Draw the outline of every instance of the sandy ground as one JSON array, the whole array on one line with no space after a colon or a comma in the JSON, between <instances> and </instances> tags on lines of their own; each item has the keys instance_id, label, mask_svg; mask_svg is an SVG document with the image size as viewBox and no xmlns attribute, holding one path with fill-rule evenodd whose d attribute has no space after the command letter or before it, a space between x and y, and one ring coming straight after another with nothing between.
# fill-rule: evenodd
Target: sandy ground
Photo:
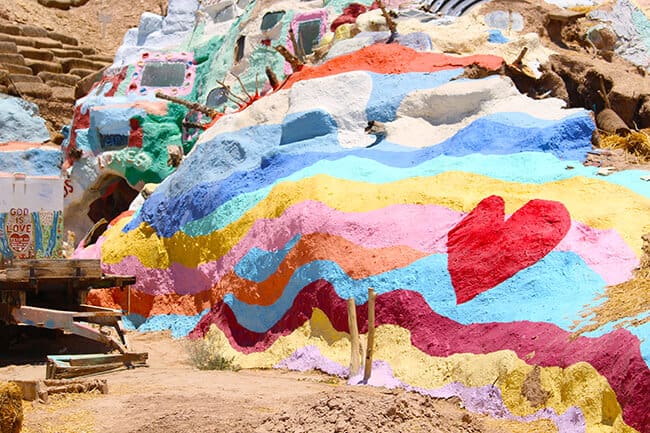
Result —
<instances>
[{"instance_id":1,"label":"sandy ground","mask_svg":"<svg viewBox=\"0 0 650 433\"><path fill-rule=\"evenodd\" d=\"M339 379L317 373L302 373L274 370L200 371L190 366L182 341L173 340L165 333L131 334L133 350L149 352L149 367L116 371L95 376L108 380L109 393L69 394L51 396L48 404L24 402L25 419L23 433L111 433L252 432L354 432L358 431L407 432L421 431L447 433L458 432L546 432L550 426L500 422L463 410L458 399L440 400L402 391L359 386L349 386ZM0 380L44 378L45 365L37 364L6 365L0 368Z\"/></svg>"}]
</instances>

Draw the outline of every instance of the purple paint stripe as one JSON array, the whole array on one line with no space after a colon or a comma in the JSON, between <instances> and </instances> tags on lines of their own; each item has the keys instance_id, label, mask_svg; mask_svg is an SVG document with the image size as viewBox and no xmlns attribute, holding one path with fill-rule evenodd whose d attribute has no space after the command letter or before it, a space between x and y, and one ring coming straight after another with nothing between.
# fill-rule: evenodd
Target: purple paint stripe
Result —
<instances>
[{"instance_id":1,"label":"purple paint stripe","mask_svg":"<svg viewBox=\"0 0 650 433\"><path fill-rule=\"evenodd\" d=\"M457 382L451 383L436 389L429 389L411 386L401 381L394 376L391 366L385 361L378 360L373 362L372 374L367 385L392 389L399 388L437 398L459 397L463 402L465 408L471 412L489 415L494 418L525 422L530 422L542 419L548 419L556 425L559 433L583 433L587 430L584 416L580 408L573 406L567 409L563 414L559 415L551 408L541 409L532 414L525 416L514 416L505 405L499 388L493 385L488 385L480 387L469 387ZM318 370L328 374L344 378L349 376L349 369L323 356L316 346L306 346L297 350L289 357L276 364L273 368L284 368L296 371ZM349 378L348 383L352 385L362 384L362 373Z\"/></svg>"}]
</instances>

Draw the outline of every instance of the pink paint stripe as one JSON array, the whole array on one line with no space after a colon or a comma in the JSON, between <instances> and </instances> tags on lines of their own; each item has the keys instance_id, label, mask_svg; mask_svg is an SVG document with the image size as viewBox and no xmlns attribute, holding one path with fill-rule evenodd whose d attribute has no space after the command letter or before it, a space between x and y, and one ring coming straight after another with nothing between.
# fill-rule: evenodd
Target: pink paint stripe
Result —
<instances>
[{"instance_id":1,"label":"pink paint stripe","mask_svg":"<svg viewBox=\"0 0 650 433\"><path fill-rule=\"evenodd\" d=\"M404 204L389 206L375 211L360 213L346 213L331 208L320 202L305 201L287 209L283 215L275 219L261 219L255 222L249 232L224 256L217 260L201 264L195 270L176 263L168 269L158 269L144 268L136 256L127 256L120 264L104 265L106 272L138 275L137 290L153 295L176 293L181 295L196 294L210 289L244 257L254 247L269 251L278 250L297 234L326 233L339 236L367 248L380 248L389 246L402 245L431 254L446 253L447 233L466 215L441 206ZM571 229L563 241L556 247L555 251L572 251L582 257L585 262L609 284L617 284L631 278L633 270L639 263L638 258L614 230L597 230L578 222L572 222ZM100 248L99 244L94 253L96 257Z\"/></svg>"}]
</instances>

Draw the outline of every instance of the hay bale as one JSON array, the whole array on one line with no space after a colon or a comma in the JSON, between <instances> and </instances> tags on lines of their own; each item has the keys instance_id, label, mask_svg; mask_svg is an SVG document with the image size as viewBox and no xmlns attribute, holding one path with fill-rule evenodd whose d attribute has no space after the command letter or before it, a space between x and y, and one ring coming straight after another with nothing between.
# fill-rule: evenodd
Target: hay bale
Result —
<instances>
[{"instance_id":1,"label":"hay bale","mask_svg":"<svg viewBox=\"0 0 650 433\"><path fill-rule=\"evenodd\" d=\"M630 131L629 135L624 136L613 134L601 137L600 144L600 148L618 149L622 149L638 158L642 162L650 161L650 138L646 133L639 131Z\"/></svg>"},{"instance_id":2,"label":"hay bale","mask_svg":"<svg viewBox=\"0 0 650 433\"><path fill-rule=\"evenodd\" d=\"M8 433L20 433L22 427L23 417L22 394L19 386L13 383L0 382L0 431Z\"/></svg>"}]
</instances>

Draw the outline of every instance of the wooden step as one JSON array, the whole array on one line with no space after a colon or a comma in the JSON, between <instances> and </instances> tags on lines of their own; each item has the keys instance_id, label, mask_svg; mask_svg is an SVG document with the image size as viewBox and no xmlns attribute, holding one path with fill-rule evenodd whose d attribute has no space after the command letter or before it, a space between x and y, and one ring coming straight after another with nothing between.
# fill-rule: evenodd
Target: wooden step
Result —
<instances>
[{"instance_id":1,"label":"wooden step","mask_svg":"<svg viewBox=\"0 0 650 433\"><path fill-rule=\"evenodd\" d=\"M43 28L31 25L20 25L21 31L20 35L25 36L31 37L48 38L48 31Z\"/></svg>"},{"instance_id":2,"label":"wooden step","mask_svg":"<svg viewBox=\"0 0 650 433\"><path fill-rule=\"evenodd\" d=\"M17 36L21 35L21 29L19 26L11 24L0 23L0 33L4 34Z\"/></svg>"},{"instance_id":3,"label":"wooden step","mask_svg":"<svg viewBox=\"0 0 650 433\"><path fill-rule=\"evenodd\" d=\"M5 64L9 64L25 66L25 60L23 56L19 54L4 53L0 53L0 63Z\"/></svg>"},{"instance_id":4,"label":"wooden step","mask_svg":"<svg viewBox=\"0 0 650 433\"><path fill-rule=\"evenodd\" d=\"M70 74L75 75L81 78L83 78L87 76L96 72L95 70L94 70L76 68L69 71Z\"/></svg>"},{"instance_id":5,"label":"wooden step","mask_svg":"<svg viewBox=\"0 0 650 433\"><path fill-rule=\"evenodd\" d=\"M50 51L43 49L39 49L28 47L21 47L18 51L23 57L32 59L37 60L48 61L52 61L54 58L54 54Z\"/></svg>"},{"instance_id":6,"label":"wooden step","mask_svg":"<svg viewBox=\"0 0 650 433\"><path fill-rule=\"evenodd\" d=\"M69 84L54 80L49 80L44 83L53 88L58 87L75 88L75 86Z\"/></svg>"},{"instance_id":7,"label":"wooden step","mask_svg":"<svg viewBox=\"0 0 650 433\"><path fill-rule=\"evenodd\" d=\"M33 75L33 72L31 68L27 66L16 65L12 64L3 64L4 68L10 73L14 74L18 74Z\"/></svg>"},{"instance_id":8,"label":"wooden step","mask_svg":"<svg viewBox=\"0 0 650 433\"><path fill-rule=\"evenodd\" d=\"M17 53L17 46L14 42L4 41L0 41L0 53Z\"/></svg>"},{"instance_id":9,"label":"wooden step","mask_svg":"<svg viewBox=\"0 0 650 433\"><path fill-rule=\"evenodd\" d=\"M44 6L50 8L54 8L62 10L69 10L71 6L71 4L70 0L38 0L38 4L39 3Z\"/></svg>"},{"instance_id":10,"label":"wooden step","mask_svg":"<svg viewBox=\"0 0 650 433\"><path fill-rule=\"evenodd\" d=\"M57 101L73 103L75 102L75 97L74 88L70 87L51 87L52 91L52 98Z\"/></svg>"},{"instance_id":11,"label":"wooden step","mask_svg":"<svg viewBox=\"0 0 650 433\"><path fill-rule=\"evenodd\" d=\"M60 73L63 72L62 66L59 63L34 60L29 59L25 61L26 65L30 67L35 75L44 71L56 73Z\"/></svg>"},{"instance_id":12,"label":"wooden step","mask_svg":"<svg viewBox=\"0 0 650 433\"><path fill-rule=\"evenodd\" d=\"M9 74L10 79L15 83L20 82L32 82L41 83L43 82L40 77L32 75L24 74Z\"/></svg>"},{"instance_id":13,"label":"wooden step","mask_svg":"<svg viewBox=\"0 0 650 433\"><path fill-rule=\"evenodd\" d=\"M51 39L59 41L63 44L69 45L76 46L79 44L77 39L73 37L63 34L52 31L48 31L47 36Z\"/></svg>"},{"instance_id":14,"label":"wooden step","mask_svg":"<svg viewBox=\"0 0 650 433\"><path fill-rule=\"evenodd\" d=\"M58 59L61 64L65 73L69 72L73 69L82 69L93 70L97 69L94 62L91 60L87 60L83 58L60 58Z\"/></svg>"},{"instance_id":15,"label":"wooden step","mask_svg":"<svg viewBox=\"0 0 650 433\"><path fill-rule=\"evenodd\" d=\"M23 46L27 46L34 47L35 45L34 39L29 37L17 36L10 35L0 34L0 41L6 41L15 43L16 45Z\"/></svg>"},{"instance_id":16,"label":"wooden step","mask_svg":"<svg viewBox=\"0 0 650 433\"><path fill-rule=\"evenodd\" d=\"M34 41L34 47L39 48L59 48L59 49L63 47L63 44L59 41L54 40L47 38L35 38Z\"/></svg>"},{"instance_id":17,"label":"wooden step","mask_svg":"<svg viewBox=\"0 0 650 433\"><path fill-rule=\"evenodd\" d=\"M96 53L95 49L90 47L81 46L67 45L67 44L63 46L63 49L70 50L76 50L80 51L85 55L91 55L96 54Z\"/></svg>"},{"instance_id":18,"label":"wooden step","mask_svg":"<svg viewBox=\"0 0 650 433\"><path fill-rule=\"evenodd\" d=\"M74 49L68 49L64 48L62 49L50 49L50 50L56 57L61 58L80 58L84 57L84 53L82 51Z\"/></svg>"},{"instance_id":19,"label":"wooden step","mask_svg":"<svg viewBox=\"0 0 650 433\"><path fill-rule=\"evenodd\" d=\"M97 62L101 62L107 64L112 64L114 61L113 57L102 55L89 55L84 58Z\"/></svg>"},{"instance_id":20,"label":"wooden step","mask_svg":"<svg viewBox=\"0 0 650 433\"><path fill-rule=\"evenodd\" d=\"M37 74L44 82L51 81L55 81L63 83L74 87L79 80L79 78L77 75L57 73L48 72L44 71Z\"/></svg>"},{"instance_id":21,"label":"wooden step","mask_svg":"<svg viewBox=\"0 0 650 433\"><path fill-rule=\"evenodd\" d=\"M21 95L26 96L30 96L36 98L46 99L51 97L53 92L51 88L44 83L24 82L16 82L15 85Z\"/></svg>"}]
</instances>

